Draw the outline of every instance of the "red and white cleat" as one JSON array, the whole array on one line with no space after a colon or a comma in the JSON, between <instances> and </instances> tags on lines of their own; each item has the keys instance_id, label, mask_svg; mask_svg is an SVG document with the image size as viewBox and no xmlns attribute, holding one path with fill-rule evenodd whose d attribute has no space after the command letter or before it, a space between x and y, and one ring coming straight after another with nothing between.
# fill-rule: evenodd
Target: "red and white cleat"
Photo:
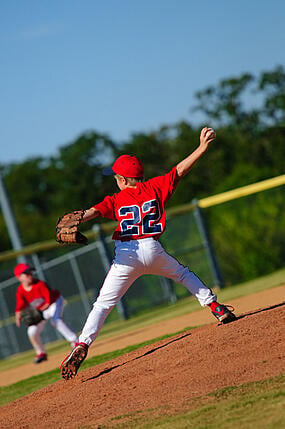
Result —
<instances>
[{"instance_id":1,"label":"red and white cleat","mask_svg":"<svg viewBox=\"0 0 285 429\"><path fill-rule=\"evenodd\" d=\"M86 357L88 352L88 345L84 343L79 343L63 361L60 368L61 370L61 375L63 379L67 380L71 379L75 377L81 364L82 364Z\"/></svg>"},{"instance_id":2,"label":"red and white cleat","mask_svg":"<svg viewBox=\"0 0 285 429\"><path fill-rule=\"evenodd\" d=\"M226 305L220 304L213 310L212 309L212 313L221 323L225 324L233 321L237 319L236 318L235 314L231 311L229 309ZM233 309L233 307L230 308Z\"/></svg>"}]
</instances>

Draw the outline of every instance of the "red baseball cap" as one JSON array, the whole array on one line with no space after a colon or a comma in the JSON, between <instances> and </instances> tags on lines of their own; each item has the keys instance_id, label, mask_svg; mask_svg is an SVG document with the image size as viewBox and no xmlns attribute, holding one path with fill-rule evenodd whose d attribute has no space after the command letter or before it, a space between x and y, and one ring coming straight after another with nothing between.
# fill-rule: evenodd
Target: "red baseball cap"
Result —
<instances>
[{"instance_id":1,"label":"red baseball cap","mask_svg":"<svg viewBox=\"0 0 285 429\"><path fill-rule=\"evenodd\" d=\"M126 155L121 155L114 163L112 167L109 167L103 170L103 175L111 175L118 174L125 177L135 178L139 178L144 176L144 168L142 162L136 156Z\"/></svg>"},{"instance_id":2,"label":"red baseball cap","mask_svg":"<svg viewBox=\"0 0 285 429\"><path fill-rule=\"evenodd\" d=\"M29 265L24 263L19 263L14 269L14 274L16 277L24 273L27 273L33 271L34 269L33 267Z\"/></svg>"}]
</instances>

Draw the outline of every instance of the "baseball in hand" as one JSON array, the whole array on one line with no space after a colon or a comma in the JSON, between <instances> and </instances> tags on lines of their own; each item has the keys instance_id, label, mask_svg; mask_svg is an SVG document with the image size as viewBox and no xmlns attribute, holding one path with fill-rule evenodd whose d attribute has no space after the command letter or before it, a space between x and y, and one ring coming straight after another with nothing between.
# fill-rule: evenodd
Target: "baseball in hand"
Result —
<instances>
[{"instance_id":1,"label":"baseball in hand","mask_svg":"<svg viewBox=\"0 0 285 429\"><path fill-rule=\"evenodd\" d=\"M212 134L215 134L215 132L211 127L206 133L206 137L208 138L212 136Z\"/></svg>"}]
</instances>

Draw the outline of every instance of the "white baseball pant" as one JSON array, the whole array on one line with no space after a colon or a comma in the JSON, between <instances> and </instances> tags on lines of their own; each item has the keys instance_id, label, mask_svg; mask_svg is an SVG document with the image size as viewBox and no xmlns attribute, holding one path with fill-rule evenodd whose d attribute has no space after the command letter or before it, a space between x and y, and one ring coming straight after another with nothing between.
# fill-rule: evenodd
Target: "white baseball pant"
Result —
<instances>
[{"instance_id":1,"label":"white baseball pant","mask_svg":"<svg viewBox=\"0 0 285 429\"><path fill-rule=\"evenodd\" d=\"M29 339L33 346L37 354L46 353L46 351L41 339L40 335L44 327L48 320L60 333L66 340L70 342L72 346L78 341L78 337L66 324L62 319L62 315L64 306L64 300L61 295L57 300L57 301L51 304L47 309L43 311L43 315L44 319L38 324L29 326L27 331Z\"/></svg>"},{"instance_id":2,"label":"white baseball pant","mask_svg":"<svg viewBox=\"0 0 285 429\"><path fill-rule=\"evenodd\" d=\"M165 251L160 242L152 238L144 238L144 239L125 241L126 242L115 241L115 254L113 262L103 284L98 297L94 304L81 333L79 341L90 345L96 338L106 318L112 309L119 301L128 289L137 278L143 275L148 274L163 276L171 279L176 282L183 284L198 300L203 307L216 300L216 297L209 288L207 288L197 276Z\"/></svg>"}]
</instances>

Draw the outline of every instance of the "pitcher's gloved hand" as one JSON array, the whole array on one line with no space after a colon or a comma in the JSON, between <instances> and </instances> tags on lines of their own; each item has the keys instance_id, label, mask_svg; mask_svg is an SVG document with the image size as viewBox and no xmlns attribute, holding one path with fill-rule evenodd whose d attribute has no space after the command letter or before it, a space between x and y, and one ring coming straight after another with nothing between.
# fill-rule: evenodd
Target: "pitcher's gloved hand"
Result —
<instances>
[{"instance_id":1,"label":"pitcher's gloved hand","mask_svg":"<svg viewBox=\"0 0 285 429\"><path fill-rule=\"evenodd\" d=\"M61 217L57 220L56 229L56 238L59 243L72 244L88 244L88 239L84 235L79 232L79 226L82 221L85 211L83 210L77 210L79 211L74 211L66 214Z\"/></svg>"}]
</instances>

